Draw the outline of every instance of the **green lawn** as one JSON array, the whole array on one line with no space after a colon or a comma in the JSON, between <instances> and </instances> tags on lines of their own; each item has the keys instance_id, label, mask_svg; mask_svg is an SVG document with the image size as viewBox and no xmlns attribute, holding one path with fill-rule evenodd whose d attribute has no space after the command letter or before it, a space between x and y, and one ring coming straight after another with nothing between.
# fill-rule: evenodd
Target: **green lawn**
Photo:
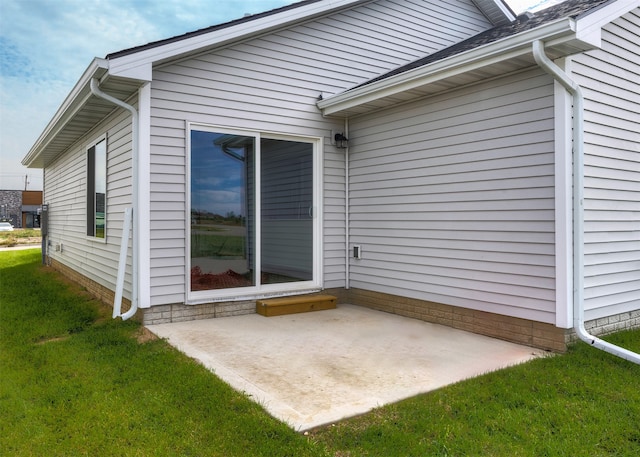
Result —
<instances>
[{"instance_id":1,"label":"green lawn","mask_svg":"<svg viewBox=\"0 0 640 457\"><path fill-rule=\"evenodd\" d=\"M421 456L444 455L537 456L640 456L640 367L580 343L564 355L545 358L471 380L379 409L365 415L301 435L268 416L261 407L240 393L235 392L209 372L162 341L140 339L141 327L136 323L110 320L110 312L76 287L63 282L51 269L41 267L39 250L0 252L0 455L33 456L292 456ZM640 331L618 333L609 339L630 349L640 352Z\"/></svg>"},{"instance_id":2,"label":"green lawn","mask_svg":"<svg viewBox=\"0 0 640 457\"><path fill-rule=\"evenodd\" d=\"M209 233L203 232L191 235L191 254L192 258L202 257L225 258L238 258L240 259L245 257L245 237L228 235L218 235L214 233Z\"/></svg>"}]
</instances>

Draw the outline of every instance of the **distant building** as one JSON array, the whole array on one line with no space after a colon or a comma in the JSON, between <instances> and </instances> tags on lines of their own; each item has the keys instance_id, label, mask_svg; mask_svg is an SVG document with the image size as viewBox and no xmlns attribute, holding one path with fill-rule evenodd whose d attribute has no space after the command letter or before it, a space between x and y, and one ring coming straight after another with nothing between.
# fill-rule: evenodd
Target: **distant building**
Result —
<instances>
[{"instance_id":1,"label":"distant building","mask_svg":"<svg viewBox=\"0 0 640 457\"><path fill-rule=\"evenodd\" d=\"M40 214L43 197L43 192L41 191L0 190L0 221L9 222L16 228L40 228Z\"/></svg>"}]
</instances>

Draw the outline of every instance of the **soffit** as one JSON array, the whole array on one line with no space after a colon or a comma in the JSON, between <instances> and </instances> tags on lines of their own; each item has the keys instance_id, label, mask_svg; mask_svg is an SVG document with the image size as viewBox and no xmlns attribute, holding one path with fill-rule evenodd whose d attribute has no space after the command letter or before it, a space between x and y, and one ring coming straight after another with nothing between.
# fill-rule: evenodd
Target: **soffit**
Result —
<instances>
[{"instance_id":1,"label":"soffit","mask_svg":"<svg viewBox=\"0 0 640 457\"><path fill-rule=\"evenodd\" d=\"M52 162L59 156L75 144L117 108L110 102L92 95L89 86L91 78L86 78L82 85L77 85L74 91L74 97L67 106L63 106L42 134L36 143L22 161L24 165L30 168L43 168ZM102 79L100 86L101 90L123 101L127 100L136 94L140 86L140 81L106 76L106 69L99 69L92 74L92 78Z\"/></svg>"}]
</instances>

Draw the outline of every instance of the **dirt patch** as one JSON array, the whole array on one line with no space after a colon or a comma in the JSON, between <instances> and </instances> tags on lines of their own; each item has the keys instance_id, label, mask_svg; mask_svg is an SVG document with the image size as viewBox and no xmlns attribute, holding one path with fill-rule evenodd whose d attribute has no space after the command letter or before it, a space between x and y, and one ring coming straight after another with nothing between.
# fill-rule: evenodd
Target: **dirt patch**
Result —
<instances>
[{"instance_id":1,"label":"dirt patch","mask_svg":"<svg viewBox=\"0 0 640 457\"><path fill-rule=\"evenodd\" d=\"M37 246L41 245L41 237L24 237L26 238L10 236L6 238L0 239L0 247L30 246L28 245Z\"/></svg>"},{"instance_id":2,"label":"dirt patch","mask_svg":"<svg viewBox=\"0 0 640 457\"><path fill-rule=\"evenodd\" d=\"M157 340L159 338L145 327L141 327L135 332L134 336L138 342L138 343L143 344L148 342L151 341Z\"/></svg>"},{"instance_id":3,"label":"dirt patch","mask_svg":"<svg viewBox=\"0 0 640 457\"><path fill-rule=\"evenodd\" d=\"M62 341L69 339L69 335L64 335L66 336L62 336L49 338L42 339L35 342L36 345L42 345L48 343Z\"/></svg>"}]
</instances>

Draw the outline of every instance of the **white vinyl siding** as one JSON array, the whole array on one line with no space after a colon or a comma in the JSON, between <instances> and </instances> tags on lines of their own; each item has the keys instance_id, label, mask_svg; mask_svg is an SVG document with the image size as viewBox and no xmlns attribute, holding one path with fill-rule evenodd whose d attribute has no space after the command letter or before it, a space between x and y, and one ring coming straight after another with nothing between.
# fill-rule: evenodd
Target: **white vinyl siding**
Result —
<instances>
[{"instance_id":1,"label":"white vinyl siding","mask_svg":"<svg viewBox=\"0 0 640 457\"><path fill-rule=\"evenodd\" d=\"M640 9L636 9L604 27L602 34L602 48L576 57L572 63L573 76L583 89L585 101L585 318L591 319L640 309L640 45L638 41L640 34Z\"/></svg>"},{"instance_id":2,"label":"white vinyl siding","mask_svg":"<svg viewBox=\"0 0 640 457\"><path fill-rule=\"evenodd\" d=\"M350 185L351 243L362 247L362 260L351 260L351 287L376 291L551 323L555 322L554 161L553 83L550 77L535 69L352 120L350 128L351 174Z\"/></svg>"},{"instance_id":3,"label":"white vinyl siding","mask_svg":"<svg viewBox=\"0 0 640 457\"><path fill-rule=\"evenodd\" d=\"M433 2L402 0L380 0L329 16L155 69L153 73L151 109L151 305L182 302L185 296L186 242L186 198L185 121L224 127L324 138L323 213L323 286L327 288L344 286L345 255L344 188L344 153L330 145L331 130L342 131L342 121L323 118L315 103L319 96L337 93L396 67L435 51L488 28L490 24L478 11L470 0Z\"/></svg>"},{"instance_id":4,"label":"white vinyl siding","mask_svg":"<svg viewBox=\"0 0 640 457\"><path fill-rule=\"evenodd\" d=\"M129 114L120 110L100 124L45 169L45 203L49 203L49 233L48 238L51 242L49 253L51 257L107 288L115 290L120 245L122 233L124 207L131 207L131 127ZM88 237L86 232L87 190L87 147L106 136L107 145L107 192L106 209L107 229L105 240ZM124 296L131 299L130 269L131 259L129 255ZM61 250L56 250L56 246L61 246Z\"/></svg>"}]
</instances>

